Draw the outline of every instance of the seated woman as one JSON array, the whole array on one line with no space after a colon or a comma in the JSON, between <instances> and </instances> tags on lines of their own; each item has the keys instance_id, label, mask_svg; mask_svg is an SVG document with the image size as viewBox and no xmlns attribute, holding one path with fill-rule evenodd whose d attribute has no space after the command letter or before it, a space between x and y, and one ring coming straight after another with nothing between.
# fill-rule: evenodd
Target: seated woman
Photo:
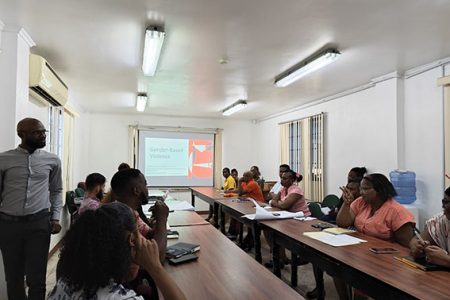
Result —
<instances>
[{"instance_id":1,"label":"seated woman","mask_svg":"<svg viewBox=\"0 0 450 300\"><path fill-rule=\"evenodd\" d=\"M314 276L316 281L316 286L313 290L306 293L308 299L320 298L320 295L323 295L324 278L323 277L323 270L313 265ZM344 193L350 193L352 199L357 199L360 195L360 181L349 181L345 187L339 187ZM335 281L335 285L337 292L341 299L345 299L347 291L347 286L341 284L339 280ZM331 222L329 218L327 218L331 215L326 215L318 219L325 221ZM336 218L336 213L333 217ZM340 198L343 199L343 197Z\"/></svg>"},{"instance_id":2,"label":"seated woman","mask_svg":"<svg viewBox=\"0 0 450 300\"><path fill-rule=\"evenodd\" d=\"M347 189L343 188L343 196L344 202L337 215L337 225L344 228L352 226L355 226L357 231L361 232L367 235L390 241L396 242L402 245L407 246L413 235L413 230L415 223L413 215L393 198L397 194L392 184L384 175L375 173L365 176L362 180L360 186L360 192L361 196L355 200L351 192ZM355 299L365 298L365 295L358 291L355 291ZM343 284L340 279L335 277L336 285Z\"/></svg>"},{"instance_id":3,"label":"seated woman","mask_svg":"<svg viewBox=\"0 0 450 300\"><path fill-rule=\"evenodd\" d=\"M306 217L311 215L304 197L303 191L294 183L299 182L303 179L303 176L291 170L288 170L282 173L281 179L281 183L282 187L278 194L271 200L270 199L269 203L272 207L276 207L287 211L294 212L298 212L302 211ZM288 262L285 252L284 248L280 247L279 256L282 264ZM264 230L264 234L270 246L272 237ZM270 268L273 267L273 262L271 261L265 264L265 266Z\"/></svg>"},{"instance_id":4,"label":"seated woman","mask_svg":"<svg viewBox=\"0 0 450 300\"><path fill-rule=\"evenodd\" d=\"M282 173L281 179L281 183L282 187L277 195L269 202L271 206L275 207L292 212L298 212L302 211L306 217L311 215L304 197L303 190L294 183L299 182L303 179L303 176L291 170L288 170Z\"/></svg>"},{"instance_id":5,"label":"seated woman","mask_svg":"<svg viewBox=\"0 0 450 300\"><path fill-rule=\"evenodd\" d=\"M443 199L442 200L442 205L443 211L426 221L425 230L421 233L422 241L415 237L410 242L411 255L415 257L425 257L427 261L433 264L446 267L450 267L450 256L448 253L450 250L450 187L445 190Z\"/></svg>"},{"instance_id":6,"label":"seated woman","mask_svg":"<svg viewBox=\"0 0 450 300\"><path fill-rule=\"evenodd\" d=\"M366 174L367 170L365 167L353 167L348 173L347 180L347 184L353 182L357 183L358 187L359 191L359 185L365 174ZM344 201L343 198L343 194L342 194L337 205L336 205L335 209L331 209L329 213L328 214L321 217L319 219L335 224L336 222L337 213L338 213ZM359 192L358 192L358 198L359 196ZM355 200L357 197L354 197Z\"/></svg>"},{"instance_id":7,"label":"seated woman","mask_svg":"<svg viewBox=\"0 0 450 300\"><path fill-rule=\"evenodd\" d=\"M159 259L158 247L155 241L145 239L137 230L134 216L130 208L124 204L116 202L104 205L95 211L91 210L85 212L69 230L64 238L57 269L57 283L48 296L48 300L68 299L145 299L134 291L125 288L122 284L127 278L131 264L136 263L146 270L152 277L165 299L185 299L184 295L162 266Z\"/></svg>"}]
</instances>

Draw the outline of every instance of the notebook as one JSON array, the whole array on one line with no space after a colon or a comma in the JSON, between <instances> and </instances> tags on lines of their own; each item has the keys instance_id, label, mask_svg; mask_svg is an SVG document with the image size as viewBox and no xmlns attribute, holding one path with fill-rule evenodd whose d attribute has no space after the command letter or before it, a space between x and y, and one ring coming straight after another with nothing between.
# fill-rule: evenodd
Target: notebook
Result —
<instances>
[{"instance_id":1,"label":"notebook","mask_svg":"<svg viewBox=\"0 0 450 300\"><path fill-rule=\"evenodd\" d=\"M181 242L175 244L168 247L167 246L166 253L166 257L171 258L177 258L182 256L186 254L194 253L200 250L200 245Z\"/></svg>"}]
</instances>

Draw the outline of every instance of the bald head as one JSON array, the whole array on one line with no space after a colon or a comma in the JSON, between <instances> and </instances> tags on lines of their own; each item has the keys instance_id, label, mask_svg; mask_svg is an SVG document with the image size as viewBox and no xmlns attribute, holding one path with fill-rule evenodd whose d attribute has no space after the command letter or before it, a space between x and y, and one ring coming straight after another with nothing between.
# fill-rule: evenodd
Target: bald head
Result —
<instances>
[{"instance_id":1,"label":"bald head","mask_svg":"<svg viewBox=\"0 0 450 300\"><path fill-rule=\"evenodd\" d=\"M17 133L19 137L20 137L22 141L21 146L29 151L33 151L37 149L45 147L46 143L46 130L43 124L39 120L32 118L25 118L18 122L17 127Z\"/></svg>"},{"instance_id":2,"label":"bald head","mask_svg":"<svg viewBox=\"0 0 450 300\"><path fill-rule=\"evenodd\" d=\"M242 176L243 181L248 182L252 179L253 179L253 173L251 171L247 171L243 173L243 178Z\"/></svg>"}]
</instances>

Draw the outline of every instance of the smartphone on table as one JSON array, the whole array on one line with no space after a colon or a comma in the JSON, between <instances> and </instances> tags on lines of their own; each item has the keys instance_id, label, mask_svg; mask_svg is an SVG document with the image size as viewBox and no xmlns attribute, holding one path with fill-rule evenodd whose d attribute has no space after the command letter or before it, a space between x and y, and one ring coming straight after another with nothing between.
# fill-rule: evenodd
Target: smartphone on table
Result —
<instances>
[{"instance_id":1,"label":"smartphone on table","mask_svg":"<svg viewBox=\"0 0 450 300\"><path fill-rule=\"evenodd\" d=\"M377 254L385 254L394 253L398 252L398 250L394 248L386 247L371 247L373 248L369 248L369 250Z\"/></svg>"}]
</instances>

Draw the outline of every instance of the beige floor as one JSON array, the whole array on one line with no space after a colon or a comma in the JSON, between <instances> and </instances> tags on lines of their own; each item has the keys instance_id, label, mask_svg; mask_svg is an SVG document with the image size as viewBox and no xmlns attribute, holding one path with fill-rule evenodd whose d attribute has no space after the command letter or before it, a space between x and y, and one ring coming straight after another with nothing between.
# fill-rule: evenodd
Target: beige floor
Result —
<instances>
[{"instance_id":1,"label":"beige floor","mask_svg":"<svg viewBox=\"0 0 450 300\"><path fill-rule=\"evenodd\" d=\"M298 268L298 286L294 289L301 295L306 298L306 292L312 290L315 285L311 263ZM48 263L47 272L47 292L51 291L55 284L56 278L56 267L58 259L59 253L60 252L56 252L50 259ZM332 278L326 274L324 275L326 294L326 298L331 300L338 299L338 297L333 284ZM270 261L270 253L268 245L265 240L263 236L261 237L262 247L261 251L262 253L263 263ZM290 266L286 266L282 271L282 280L286 282L289 286L291 273L290 272ZM253 252L247 253L254 258ZM289 252L287 252L289 257Z\"/></svg>"}]
</instances>

